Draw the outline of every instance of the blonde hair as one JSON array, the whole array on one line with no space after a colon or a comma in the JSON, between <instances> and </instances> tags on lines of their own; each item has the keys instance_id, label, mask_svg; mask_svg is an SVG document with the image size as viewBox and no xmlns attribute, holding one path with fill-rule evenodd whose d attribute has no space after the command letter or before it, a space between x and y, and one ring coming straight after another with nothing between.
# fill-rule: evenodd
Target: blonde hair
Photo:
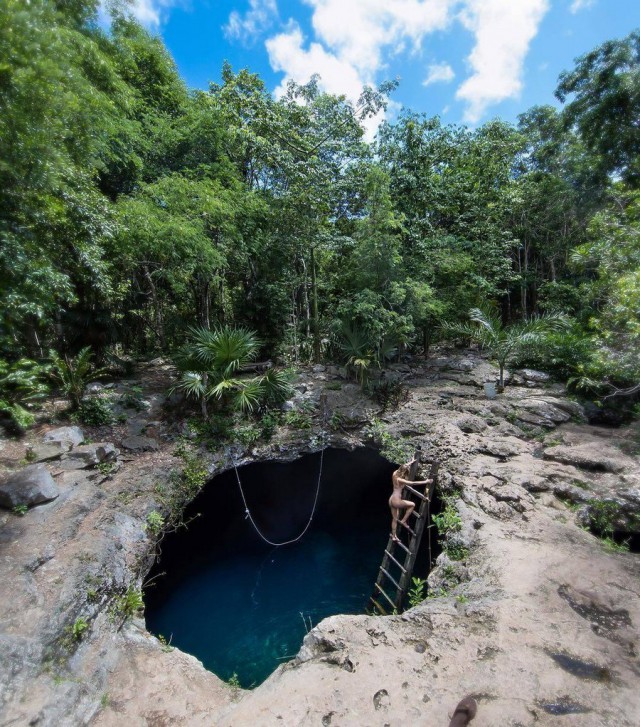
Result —
<instances>
[{"instance_id":1,"label":"blonde hair","mask_svg":"<svg viewBox=\"0 0 640 727\"><path fill-rule=\"evenodd\" d=\"M408 477L410 474L410 466L407 464L401 464L395 472L395 474L399 477Z\"/></svg>"}]
</instances>

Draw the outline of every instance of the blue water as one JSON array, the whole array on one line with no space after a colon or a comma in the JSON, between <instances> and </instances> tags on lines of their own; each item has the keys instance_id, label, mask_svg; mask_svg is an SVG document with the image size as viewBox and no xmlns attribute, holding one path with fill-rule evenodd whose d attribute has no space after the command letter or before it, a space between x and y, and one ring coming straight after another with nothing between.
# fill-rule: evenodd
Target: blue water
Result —
<instances>
[{"instance_id":1,"label":"blue water","mask_svg":"<svg viewBox=\"0 0 640 727\"><path fill-rule=\"evenodd\" d=\"M390 464L373 452L346 453L339 450L327 450L317 514L307 534L296 544L275 548L262 543L245 519L234 479L228 474L215 478L194 506L201 514L187 530L174 534L163 543L163 555L155 571L166 572L145 595L147 626L152 633L163 635L173 645L197 657L210 670L225 680L235 674L244 688L258 685L279 665L296 655L308 628L331 614L362 614L372 590L389 531ZM303 528L313 500L319 462L316 454L293 463L263 463L242 468L241 477L253 513L270 536L284 539L295 535Z\"/></svg>"}]
</instances>

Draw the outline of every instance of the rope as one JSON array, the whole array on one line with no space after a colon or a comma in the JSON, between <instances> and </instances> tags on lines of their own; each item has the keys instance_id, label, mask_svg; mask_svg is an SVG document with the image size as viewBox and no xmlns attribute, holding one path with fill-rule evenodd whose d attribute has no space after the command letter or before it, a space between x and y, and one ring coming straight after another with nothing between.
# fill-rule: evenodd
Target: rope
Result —
<instances>
[{"instance_id":1,"label":"rope","mask_svg":"<svg viewBox=\"0 0 640 727\"><path fill-rule=\"evenodd\" d=\"M264 535L256 523L250 511L241 482L237 465L234 463L234 467L238 484L245 509L245 517L249 519L256 532L264 542L272 546L278 547L294 543L300 540L305 534L310 526L315 514L317 504L319 495L323 468L324 448L321 450L320 465L315 495L312 509L308 520L302 531L294 538L281 542L273 542Z\"/></svg>"},{"instance_id":2,"label":"rope","mask_svg":"<svg viewBox=\"0 0 640 727\"><path fill-rule=\"evenodd\" d=\"M318 500L323 469L323 464L325 444L327 411L326 397L323 393L320 402L322 410L323 432L323 439L320 460L319 472L314 500L310 516L304 528L296 537L289 540L277 543L272 541L265 536L259 528L252 516L242 486L238 468L234 459L233 464L239 488L245 509L245 519L248 518L256 532L263 541L268 544L275 547L279 547L297 542L303 537L309 528L314 517Z\"/></svg>"}]
</instances>

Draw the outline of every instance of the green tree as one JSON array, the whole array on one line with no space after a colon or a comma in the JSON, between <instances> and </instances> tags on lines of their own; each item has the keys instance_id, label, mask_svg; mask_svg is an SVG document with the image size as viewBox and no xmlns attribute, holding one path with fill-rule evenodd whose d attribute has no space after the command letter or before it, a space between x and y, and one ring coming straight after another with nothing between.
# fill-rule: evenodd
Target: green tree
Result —
<instances>
[{"instance_id":1,"label":"green tree","mask_svg":"<svg viewBox=\"0 0 640 727\"><path fill-rule=\"evenodd\" d=\"M610 40L577 59L575 68L560 75L556 97L566 105L562 113L564 123L569 127L575 126L587 147L598 156L600 170L609 175L619 175L630 186L637 189L640 185L640 135L638 131L640 116L640 31L635 30L625 38L618 40Z\"/></svg>"}]
</instances>

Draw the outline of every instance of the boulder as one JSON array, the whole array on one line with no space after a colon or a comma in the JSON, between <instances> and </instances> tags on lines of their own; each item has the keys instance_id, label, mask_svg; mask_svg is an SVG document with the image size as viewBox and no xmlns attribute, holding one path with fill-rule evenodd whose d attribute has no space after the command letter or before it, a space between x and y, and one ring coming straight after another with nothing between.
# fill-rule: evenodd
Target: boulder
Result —
<instances>
[{"instance_id":1,"label":"boulder","mask_svg":"<svg viewBox=\"0 0 640 727\"><path fill-rule=\"evenodd\" d=\"M534 398L524 399L519 402L519 406L523 409L549 421L552 425L557 424L564 423L570 420L571 414L567 411L557 406L549 400Z\"/></svg>"},{"instance_id":2,"label":"boulder","mask_svg":"<svg viewBox=\"0 0 640 727\"><path fill-rule=\"evenodd\" d=\"M62 469L69 470L89 468L101 463L108 463L116 461L119 451L112 443L105 442L79 446L75 448L66 455L64 457L61 462Z\"/></svg>"},{"instance_id":3,"label":"boulder","mask_svg":"<svg viewBox=\"0 0 640 727\"><path fill-rule=\"evenodd\" d=\"M81 444L84 440L84 435L81 429L75 425L70 427L63 427L51 430L44 435L43 442L48 443L55 442L68 443L71 447L75 447Z\"/></svg>"},{"instance_id":4,"label":"boulder","mask_svg":"<svg viewBox=\"0 0 640 727\"><path fill-rule=\"evenodd\" d=\"M520 454L524 453L528 450L528 446L514 438L508 438L500 440L488 439L483 441L478 445L477 449L480 453L495 457L503 461Z\"/></svg>"},{"instance_id":5,"label":"boulder","mask_svg":"<svg viewBox=\"0 0 640 727\"><path fill-rule=\"evenodd\" d=\"M539 371L531 369L523 369L516 372L520 377L526 381L537 383L542 383L546 382L550 380L550 375L544 372Z\"/></svg>"},{"instance_id":6,"label":"boulder","mask_svg":"<svg viewBox=\"0 0 640 727\"><path fill-rule=\"evenodd\" d=\"M471 414L467 414L458 418L455 423L462 432L469 433L480 433L487 429L487 425L485 421L479 417Z\"/></svg>"},{"instance_id":7,"label":"boulder","mask_svg":"<svg viewBox=\"0 0 640 727\"><path fill-rule=\"evenodd\" d=\"M31 506L50 501L58 497L59 491L50 473L43 464L33 464L9 476L0 486L0 506L11 508L18 506Z\"/></svg>"},{"instance_id":8,"label":"boulder","mask_svg":"<svg viewBox=\"0 0 640 727\"><path fill-rule=\"evenodd\" d=\"M543 455L545 459L554 461L584 469L616 473L624 470L628 464L624 455L614 456L609 452L605 453L601 450L590 445L569 446L559 445L545 449Z\"/></svg>"},{"instance_id":9,"label":"boulder","mask_svg":"<svg viewBox=\"0 0 640 727\"><path fill-rule=\"evenodd\" d=\"M156 451L160 448L158 442L152 438L140 435L134 435L126 438L122 441L122 447L128 450L136 452L151 451Z\"/></svg>"},{"instance_id":10,"label":"boulder","mask_svg":"<svg viewBox=\"0 0 640 727\"><path fill-rule=\"evenodd\" d=\"M40 444L32 445L27 448L27 460L34 462L40 462L57 459L67 452L71 449L71 443L66 440L62 441L56 441Z\"/></svg>"}]
</instances>

